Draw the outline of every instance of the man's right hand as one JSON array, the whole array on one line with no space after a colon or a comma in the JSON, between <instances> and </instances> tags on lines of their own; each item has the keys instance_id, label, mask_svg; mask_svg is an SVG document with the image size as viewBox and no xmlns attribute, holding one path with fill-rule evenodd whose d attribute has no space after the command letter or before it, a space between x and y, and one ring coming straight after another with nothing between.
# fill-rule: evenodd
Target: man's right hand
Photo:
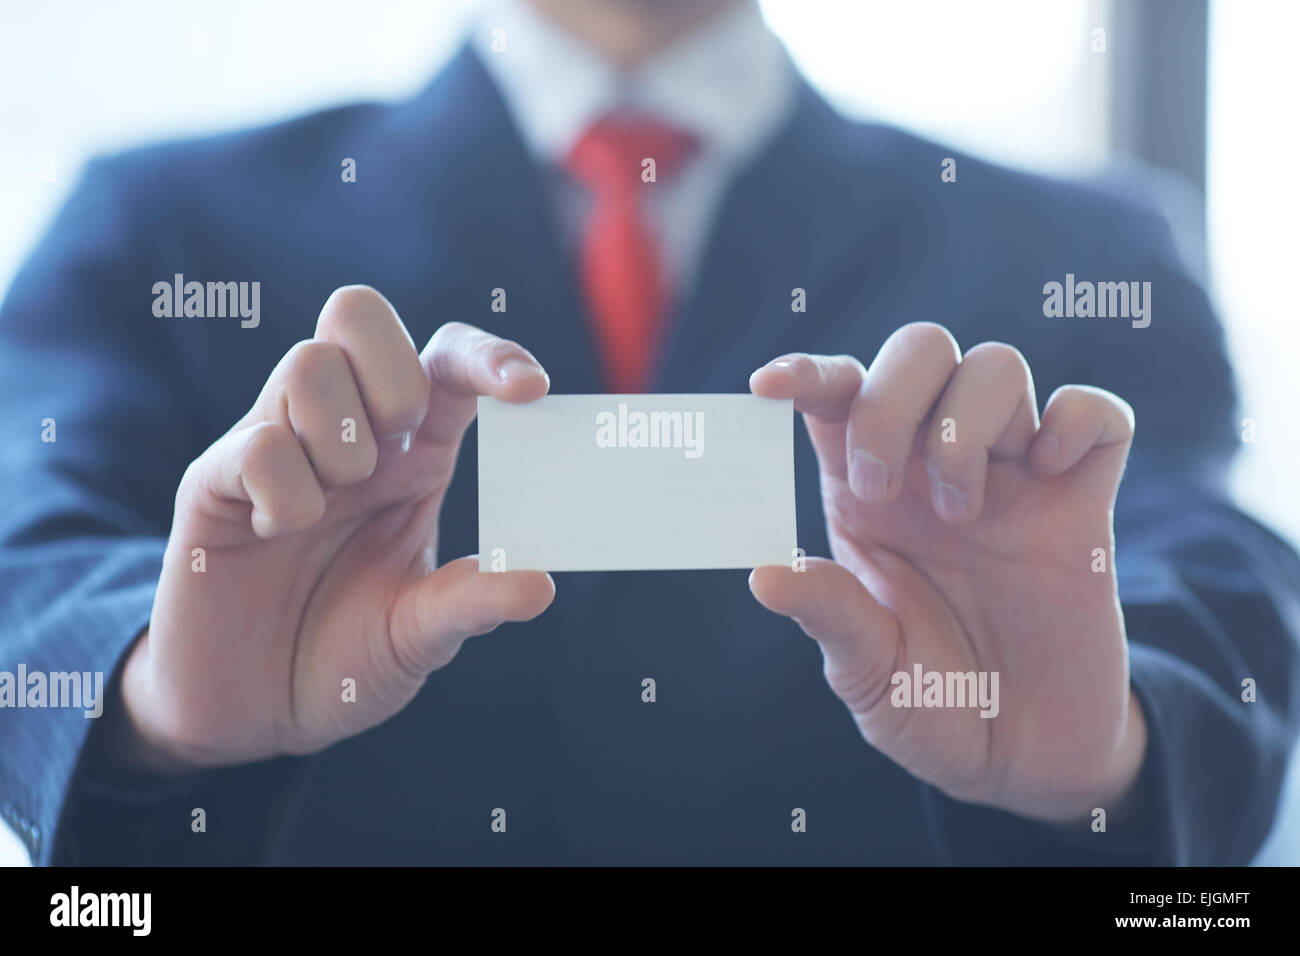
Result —
<instances>
[{"instance_id":1,"label":"man's right hand","mask_svg":"<svg viewBox=\"0 0 1300 956\"><path fill-rule=\"evenodd\" d=\"M412 700L429 673L448 663L466 638L539 615L554 598L554 583L545 572L480 573L474 555L436 567L437 521L463 435L475 415L478 395L524 403L546 395L550 380L535 358L521 346L460 323L443 325L420 355L392 306L372 288L355 286L338 289L322 308L314 339L297 344L278 363L250 412L190 465L181 481L149 629L134 646L124 668L111 763L119 768L168 772L245 763L278 755L312 753L385 721ZM344 681L355 680L355 702L344 701Z\"/></svg>"}]
</instances>

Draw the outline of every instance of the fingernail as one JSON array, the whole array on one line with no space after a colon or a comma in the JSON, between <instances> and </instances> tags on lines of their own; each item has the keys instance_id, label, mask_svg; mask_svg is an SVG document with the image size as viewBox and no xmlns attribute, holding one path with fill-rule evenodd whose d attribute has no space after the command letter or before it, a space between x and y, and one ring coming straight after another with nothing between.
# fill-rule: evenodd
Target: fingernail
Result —
<instances>
[{"instance_id":1,"label":"fingernail","mask_svg":"<svg viewBox=\"0 0 1300 956\"><path fill-rule=\"evenodd\" d=\"M380 454L385 457L402 456L409 452L413 442L414 431L408 431L376 438Z\"/></svg>"},{"instance_id":2,"label":"fingernail","mask_svg":"<svg viewBox=\"0 0 1300 956\"><path fill-rule=\"evenodd\" d=\"M887 467L877 457L862 449L856 449L853 454L850 472L850 487L857 496L869 502L877 502L883 500L888 490L889 475Z\"/></svg>"},{"instance_id":3,"label":"fingernail","mask_svg":"<svg viewBox=\"0 0 1300 956\"><path fill-rule=\"evenodd\" d=\"M933 500L936 510L940 516L946 520L952 520L960 518L967 512L968 502L966 495L956 486L940 481L932 481Z\"/></svg>"},{"instance_id":4,"label":"fingernail","mask_svg":"<svg viewBox=\"0 0 1300 956\"><path fill-rule=\"evenodd\" d=\"M497 373L500 380L507 381L520 378L526 375L540 373L541 369L537 364L518 358L511 358L504 361L498 368Z\"/></svg>"},{"instance_id":5,"label":"fingernail","mask_svg":"<svg viewBox=\"0 0 1300 956\"><path fill-rule=\"evenodd\" d=\"M779 359L768 363L767 367L786 370L791 370L795 368L795 361L783 359Z\"/></svg>"}]
</instances>

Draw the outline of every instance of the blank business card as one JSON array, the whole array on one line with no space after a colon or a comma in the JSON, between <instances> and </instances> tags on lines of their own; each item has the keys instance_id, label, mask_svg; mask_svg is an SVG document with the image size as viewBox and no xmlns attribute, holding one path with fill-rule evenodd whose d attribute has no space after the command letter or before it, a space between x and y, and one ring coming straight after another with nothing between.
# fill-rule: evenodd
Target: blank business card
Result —
<instances>
[{"instance_id":1,"label":"blank business card","mask_svg":"<svg viewBox=\"0 0 1300 956\"><path fill-rule=\"evenodd\" d=\"M682 395L554 395L520 406L480 396L478 403L479 554L481 571L528 570L567 571L717 569L791 563L796 546L792 402L748 395L690 394Z\"/></svg>"}]
</instances>

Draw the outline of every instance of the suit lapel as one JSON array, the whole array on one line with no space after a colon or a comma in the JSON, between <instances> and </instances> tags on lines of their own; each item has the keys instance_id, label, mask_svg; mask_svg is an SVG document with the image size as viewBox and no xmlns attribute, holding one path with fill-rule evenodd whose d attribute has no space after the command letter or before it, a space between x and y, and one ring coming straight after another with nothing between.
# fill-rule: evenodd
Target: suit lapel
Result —
<instances>
[{"instance_id":1,"label":"suit lapel","mask_svg":"<svg viewBox=\"0 0 1300 956\"><path fill-rule=\"evenodd\" d=\"M720 206L696 286L673 319L658 372L656 391L748 391L748 372L784 351L803 350L841 312L880 258L882 226L886 220L889 188L873 160L866 131L840 117L803 82L792 118L768 149L738 175ZM795 289L805 290L806 312L792 310Z\"/></svg>"},{"instance_id":2,"label":"suit lapel","mask_svg":"<svg viewBox=\"0 0 1300 956\"><path fill-rule=\"evenodd\" d=\"M658 392L746 391L748 371L781 352L801 349L831 326L873 274L888 278L893 257L887 238L903 209L880 162L871 130L843 120L803 81L790 120L771 144L734 179L717 213L695 283L671 318L652 388ZM458 318L523 343L547 366L555 394L602 392L602 380L574 264L557 230L544 172L531 158L496 87L472 50L463 49L424 92L401 109L395 148L406 148L405 175L418 186L412 207L430 218L428 247L415 252L410 268L423 271L430 334L442 322ZM792 311L792 290L805 289L806 312ZM495 289L505 291L505 312L491 309Z\"/></svg>"},{"instance_id":3,"label":"suit lapel","mask_svg":"<svg viewBox=\"0 0 1300 956\"><path fill-rule=\"evenodd\" d=\"M432 310L440 313L438 323L458 319L520 342L534 352L550 373L554 393L600 392L595 356L575 278L575 269L559 237L542 170L531 158L493 82L471 49L462 50L423 94L412 101L410 122L417 128L408 162L414 164L424 185L423 204L414 207L430 217L430 245L425 251L427 273L434 283ZM492 308L501 298L504 293L504 312Z\"/></svg>"}]
</instances>

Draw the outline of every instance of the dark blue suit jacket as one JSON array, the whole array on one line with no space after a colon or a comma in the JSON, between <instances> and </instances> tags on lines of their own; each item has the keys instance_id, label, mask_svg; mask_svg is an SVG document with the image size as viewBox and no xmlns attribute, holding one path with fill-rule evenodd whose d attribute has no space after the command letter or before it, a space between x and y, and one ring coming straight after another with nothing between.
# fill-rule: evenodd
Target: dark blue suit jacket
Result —
<instances>
[{"instance_id":1,"label":"dark blue suit jacket","mask_svg":"<svg viewBox=\"0 0 1300 956\"><path fill-rule=\"evenodd\" d=\"M658 365L656 392L746 392L749 371L784 351L847 352L869 361L890 331L916 319L943 322L964 346L1001 339L1024 351L1043 397L1064 382L1092 383L1120 394L1136 408L1137 438L1117 509L1118 565L1136 691L1151 723L1149 818L1105 833L1049 827L949 800L871 750L824 682L817 645L752 601L743 572L558 574L558 599L540 619L469 643L402 714L319 755L203 774L159 789L94 778L81 763L94 723L75 711L0 711L0 802L39 862L620 863L1246 862L1269 829L1296 721L1299 565L1285 544L1226 503L1222 472L1238 440L1233 386L1218 324L1159 215L1106 193L1020 175L959 155L957 183L941 183L940 162L954 152L889 128L846 122L805 86L789 126L734 182ZM461 319L526 344L547 367L557 394L603 390L571 264L558 240L541 180L480 63L462 52L425 92L405 104L349 106L252 132L151 148L96 162L6 296L0 326L0 669L112 671L148 619L178 480L187 464L247 410L279 356L312 332L318 308L337 285L368 282L388 295L420 344L444 321ZM1070 272L1082 279L1152 281L1153 321L1145 330L1116 319L1045 319L1042 286ZM173 277L262 282L262 323L152 316L153 284ZM473 431L442 514L442 559L477 551ZM828 554L813 455L800 426L796 451L800 541L811 554ZM490 832L493 808L508 809L508 833ZM357 159L358 182L340 182L342 158ZM207 834L191 832L191 808L206 808ZM658 702L641 702L642 677L657 679ZM495 287L508 289L509 312L490 311ZM807 313L790 311L793 288L807 290ZM57 442L38 440L45 417L57 420ZM1240 700L1244 677L1258 682L1258 702ZM794 807L807 810L807 833L791 832Z\"/></svg>"}]
</instances>

